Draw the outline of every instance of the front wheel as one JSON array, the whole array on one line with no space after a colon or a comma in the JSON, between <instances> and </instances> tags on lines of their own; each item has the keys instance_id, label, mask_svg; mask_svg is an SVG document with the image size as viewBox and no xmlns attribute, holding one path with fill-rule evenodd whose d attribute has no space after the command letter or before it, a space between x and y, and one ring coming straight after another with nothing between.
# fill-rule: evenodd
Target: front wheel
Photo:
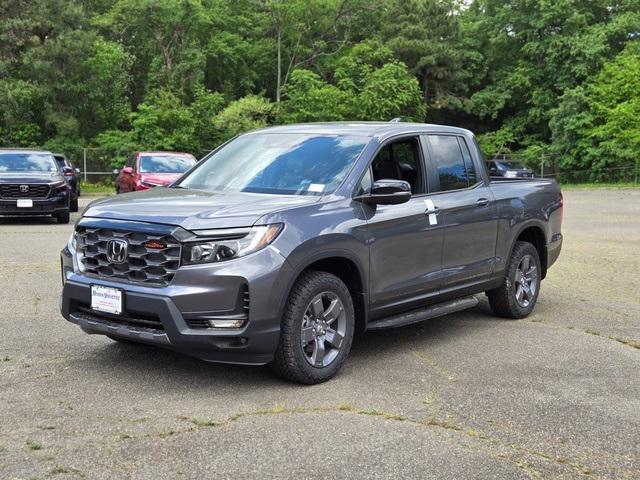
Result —
<instances>
[{"instance_id":1,"label":"front wheel","mask_svg":"<svg viewBox=\"0 0 640 480\"><path fill-rule=\"evenodd\" d=\"M73 212L78 212L79 208L78 199L77 197L75 198L70 200L70 211Z\"/></svg>"},{"instance_id":2,"label":"front wheel","mask_svg":"<svg viewBox=\"0 0 640 480\"><path fill-rule=\"evenodd\" d=\"M272 365L277 374L288 380L305 384L316 384L329 380L338 372L349 353L353 339L355 318L352 298L346 285L336 276L326 272L309 271L302 274L294 286L289 296L282 320L280 339Z\"/></svg>"},{"instance_id":3,"label":"front wheel","mask_svg":"<svg viewBox=\"0 0 640 480\"><path fill-rule=\"evenodd\" d=\"M541 276L541 264L537 250L531 243L518 241L515 245L507 267L506 275L502 284L499 288L486 292L492 309L495 314L502 317L515 319L527 317L532 311L536 303L540 288Z\"/></svg>"}]
</instances>

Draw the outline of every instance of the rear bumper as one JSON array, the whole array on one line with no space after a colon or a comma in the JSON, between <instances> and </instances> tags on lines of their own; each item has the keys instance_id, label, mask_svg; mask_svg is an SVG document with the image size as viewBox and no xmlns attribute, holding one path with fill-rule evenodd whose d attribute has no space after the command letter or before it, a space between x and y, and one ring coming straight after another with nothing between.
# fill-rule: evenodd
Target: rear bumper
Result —
<instances>
[{"instance_id":1,"label":"rear bumper","mask_svg":"<svg viewBox=\"0 0 640 480\"><path fill-rule=\"evenodd\" d=\"M280 255L268 248L251 256L249 267L240 259L232 265L213 264L203 268L180 268L172 282L164 288L113 282L106 279L89 277L74 270L73 257L66 247L61 254L64 285L60 302L61 313L65 319L79 326L87 333L108 335L163 347L208 361L224 363L262 365L271 361L278 343L280 331L279 300L284 293L281 289L285 283L281 276L290 274L288 265ZM250 306L247 320L243 327L230 329L193 328L193 320L232 311L237 298L239 285L247 285L250 293ZM121 316L105 314L91 310L91 285L111 286L123 290L124 310ZM141 317L154 319L157 324L149 326L126 320Z\"/></svg>"},{"instance_id":2,"label":"rear bumper","mask_svg":"<svg viewBox=\"0 0 640 480\"><path fill-rule=\"evenodd\" d=\"M69 208L69 199L67 191L63 195L58 195L43 199L33 199L33 207L27 208L17 207L17 199L0 198L0 215L24 216L49 215L66 212Z\"/></svg>"}]
</instances>

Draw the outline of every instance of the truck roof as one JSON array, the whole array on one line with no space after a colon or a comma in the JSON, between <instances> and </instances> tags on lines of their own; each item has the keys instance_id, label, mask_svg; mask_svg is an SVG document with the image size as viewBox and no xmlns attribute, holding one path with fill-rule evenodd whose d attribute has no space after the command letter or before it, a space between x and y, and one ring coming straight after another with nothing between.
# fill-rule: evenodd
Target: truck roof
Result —
<instances>
[{"instance_id":1,"label":"truck roof","mask_svg":"<svg viewBox=\"0 0 640 480\"><path fill-rule=\"evenodd\" d=\"M0 148L0 154L3 153L26 153L47 154L52 155L51 151L46 150L27 148Z\"/></svg>"},{"instance_id":2,"label":"truck roof","mask_svg":"<svg viewBox=\"0 0 640 480\"><path fill-rule=\"evenodd\" d=\"M276 126L261 129L249 133L311 133L333 135L357 135L373 137L384 137L395 134L428 132L456 133L466 135L474 135L470 131L462 128L442 125L406 122L366 122L329 122L296 124Z\"/></svg>"}]
</instances>

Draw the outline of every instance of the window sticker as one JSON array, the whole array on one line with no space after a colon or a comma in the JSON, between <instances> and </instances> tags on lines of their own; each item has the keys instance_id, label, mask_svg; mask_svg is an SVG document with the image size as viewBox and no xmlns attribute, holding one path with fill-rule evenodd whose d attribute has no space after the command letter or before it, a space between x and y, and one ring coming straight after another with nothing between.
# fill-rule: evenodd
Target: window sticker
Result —
<instances>
[{"instance_id":1,"label":"window sticker","mask_svg":"<svg viewBox=\"0 0 640 480\"><path fill-rule=\"evenodd\" d=\"M308 191L313 192L321 192L324 190L325 186L324 184L315 184L313 183L309 185L308 190Z\"/></svg>"}]
</instances>

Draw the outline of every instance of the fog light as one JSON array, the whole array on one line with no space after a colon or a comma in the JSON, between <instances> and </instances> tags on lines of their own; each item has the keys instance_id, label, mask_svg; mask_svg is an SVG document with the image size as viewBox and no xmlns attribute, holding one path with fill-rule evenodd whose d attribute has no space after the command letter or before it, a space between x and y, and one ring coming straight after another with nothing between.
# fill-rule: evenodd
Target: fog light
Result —
<instances>
[{"instance_id":1,"label":"fog light","mask_svg":"<svg viewBox=\"0 0 640 480\"><path fill-rule=\"evenodd\" d=\"M238 328L242 327L245 321L244 319L224 319L226 320L218 319L214 320L212 319L207 320L210 327L215 328Z\"/></svg>"}]
</instances>

